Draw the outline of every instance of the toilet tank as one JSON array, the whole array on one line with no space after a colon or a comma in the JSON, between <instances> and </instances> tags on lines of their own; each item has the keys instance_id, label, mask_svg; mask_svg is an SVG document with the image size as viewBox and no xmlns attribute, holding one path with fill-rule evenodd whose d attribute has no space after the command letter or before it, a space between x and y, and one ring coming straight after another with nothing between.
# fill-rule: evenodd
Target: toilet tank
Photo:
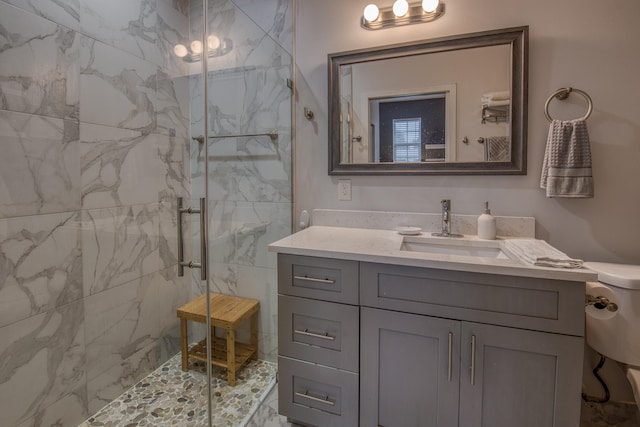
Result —
<instances>
[{"instance_id":1,"label":"toilet tank","mask_svg":"<svg viewBox=\"0 0 640 427\"><path fill-rule=\"evenodd\" d=\"M586 316L586 339L588 344L599 353L609 358L629 365L640 366L640 266L632 265L589 262L584 266L598 273L598 282L587 282L586 293L595 297L602 296L607 298L618 306L617 311L610 311L605 308L600 309L593 305L585 306Z\"/></svg>"}]
</instances>

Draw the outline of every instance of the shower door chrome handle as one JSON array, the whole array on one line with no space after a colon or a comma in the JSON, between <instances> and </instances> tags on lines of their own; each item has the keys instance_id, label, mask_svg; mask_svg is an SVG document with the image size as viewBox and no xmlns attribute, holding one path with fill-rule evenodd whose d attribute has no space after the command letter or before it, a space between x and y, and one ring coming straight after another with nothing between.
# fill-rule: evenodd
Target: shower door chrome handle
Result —
<instances>
[{"instance_id":1,"label":"shower door chrome handle","mask_svg":"<svg viewBox=\"0 0 640 427\"><path fill-rule=\"evenodd\" d=\"M201 271L201 280L207 280L207 247L206 242L207 232L206 227L207 223L206 218L206 203L205 198L200 198L200 209L187 208L183 208L183 197L177 197L177 228L178 240L177 244L178 266L178 277L184 276L184 267L193 268L199 268ZM200 214L200 236L201 258L201 262L191 261L185 262L184 257L182 215L186 213L189 214Z\"/></svg>"},{"instance_id":2,"label":"shower door chrome handle","mask_svg":"<svg viewBox=\"0 0 640 427\"><path fill-rule=\"evenodd\" d=\"M201 265L200 269L201 273L201 280L207 280L207 267L208 263L207 240L208 233L207 229L206 201L205 198L200 198L200 237L201 259Z\"/></svg>"},{"instance_id":3,"label":"shower door chrome handle","mask_svg":"<svg viewBox=\"0 0 640 427\"><path fill-rule=\"evenodd\" d=\"M183 243L183 235L182 219L183 207L182 209L183 202L183 198L178 196L177 201L177 246L178 268L178 276L180 277L184 276L184 265L182 264L184 260Z\"/></svg>"}]
</instances>

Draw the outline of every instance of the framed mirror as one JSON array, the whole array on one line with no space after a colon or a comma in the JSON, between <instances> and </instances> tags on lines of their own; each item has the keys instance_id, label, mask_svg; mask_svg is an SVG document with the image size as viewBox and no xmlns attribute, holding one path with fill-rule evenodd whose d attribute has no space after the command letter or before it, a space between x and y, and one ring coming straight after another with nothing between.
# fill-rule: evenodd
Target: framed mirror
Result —
<instances>
[{"instance_id":1,"label":"framed mirror","mask_svg":"<svg viewBox=\"0 0 640 427\"><path fill-rule=\"evenodd\" d=\"M512 174L526 174L528 47L528 27L517 27L332 54L328 55L329 79L329 175L386 174L482 174L487 175Z\"/></svg>"}]
</instances>

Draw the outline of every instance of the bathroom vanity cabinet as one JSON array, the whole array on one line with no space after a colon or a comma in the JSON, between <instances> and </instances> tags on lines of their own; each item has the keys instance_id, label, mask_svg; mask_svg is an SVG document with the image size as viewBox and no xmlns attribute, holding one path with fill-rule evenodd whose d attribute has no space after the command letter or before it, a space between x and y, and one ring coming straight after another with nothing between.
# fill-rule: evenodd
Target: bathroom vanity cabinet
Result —
<instances>
[{"instance_id":1,"label":"bathroom vanity cabinet","mask_svg":"<svg viewBox=\"0 0 640 427\"><path fill-rule=\"evenodd\" d=\"M278 255L278 339L279 357L278 392L279 412L295 421L314 426L357 426L359 417L358 405L359 397L359 356L360 316L358 291L359 263L354 261L309 257Z\"/></svg>"},{"instance_id":2,"label":"bathroom vanity cabinet","mask_svg":"<svg viewBox=\"0 0 640 427\"><path fill-rule=\"evenodd\" d=\"M561 427L579 425L584 329L584 288L574 281L409 266L279 253L278 258L279 321L279 412L294 421L313 426L424 426Z\"/></svg>"}]
</instances>

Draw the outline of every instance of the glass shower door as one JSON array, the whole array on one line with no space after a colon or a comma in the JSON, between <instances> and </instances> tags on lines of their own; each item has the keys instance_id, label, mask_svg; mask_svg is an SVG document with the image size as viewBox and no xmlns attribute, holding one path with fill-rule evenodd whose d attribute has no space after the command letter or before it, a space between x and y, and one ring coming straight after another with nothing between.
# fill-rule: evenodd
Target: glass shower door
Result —
<instances>
[{"instance_id":1,"label":"glass shower door","mask_svg":"<svg viewBox=\"0 0 640 427\"><path fill-rule=\"evenodd\" d=\"M277 290L276 255L268 252L268 244L290 234L292 221L292 186L293 2L280 0L244 1L208 0L207 38L209 47L207 66L206 121L207 139L197 143L207 165L197 163L204 175L198 174L197 186L206 188L208 219L208 283L212 293L259 301L257 361L249 360L240 367L238 387L255 380L255 385L249 388L247 401L259 399L259 393L250 390L268 390L275 382L277 355ZM252 343L250 326L247 322L237 330L236 339L238 343ZM224 424L216 418L223 416L222 410L213 409L213 425ZM218 370L213 381L226 381Z\"/></svg>"},{"instance_id":2,"label":"glass shower door","mask_svg":"<svg viewBox=\"0 0 640 427\"><path fill-rule=\"evenodd\" d=\"M267 244L290 234L292 205L292 79L293 1L265 0L260 2L217 0L196 0L189 3L189 39L175 49L187 76L189 119L189 193L177 208L183 238L179 264L185 275L191 275L191 300L212 301L206 295L232 296L259 302L257 342L257 354L250 358L235 354L239 368L234 394L225 392L229 384L228 371L220 367L226 360L222 345L226 334L208 324L189 322L188 341L191 346L198 344L203 361L195 366L207 383L202 392L206 397L210 425L242 424L243 418L249 417L261 398L275 383L277 348L276 256L268 252ZM235 340L239 346L255 344L250 321L237 328ZM244 395L241 413L230 414L238 402L212 403L211 396ZM213 308L209 303L206 319ZM220 345L213 342L217 334Z\"/></svg>"}]
</instances>

